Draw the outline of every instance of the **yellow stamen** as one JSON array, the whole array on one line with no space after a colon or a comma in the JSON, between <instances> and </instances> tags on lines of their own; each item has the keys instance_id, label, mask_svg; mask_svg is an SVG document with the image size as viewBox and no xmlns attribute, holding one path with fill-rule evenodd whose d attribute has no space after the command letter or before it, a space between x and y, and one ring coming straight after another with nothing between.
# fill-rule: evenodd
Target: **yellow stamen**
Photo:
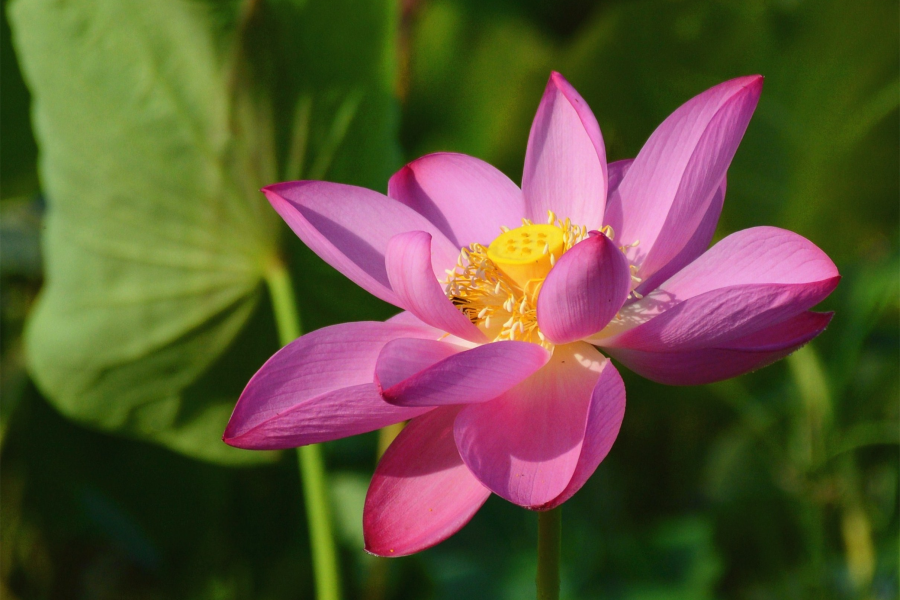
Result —
<instances>
[{"instance_id":1,"label":"yellow stamen","mask_svg":"<svg viewBox=\"0 0 900 600\"><path fill-rule=\"evenodd\" d=\"M448 273L445 290L454 305L493 340L517 340L537 343L551 350L553 346L538 329L536 311L537 299L545 278L553 264L568 250L587 236L587 228L573 225L567 218L564 222L550 212L550 224L537 224L523 218L523 226L515 229L501 227L501 234L487 248L477 243L462 249L456 267Z\"/></svg>"}]
</instances>

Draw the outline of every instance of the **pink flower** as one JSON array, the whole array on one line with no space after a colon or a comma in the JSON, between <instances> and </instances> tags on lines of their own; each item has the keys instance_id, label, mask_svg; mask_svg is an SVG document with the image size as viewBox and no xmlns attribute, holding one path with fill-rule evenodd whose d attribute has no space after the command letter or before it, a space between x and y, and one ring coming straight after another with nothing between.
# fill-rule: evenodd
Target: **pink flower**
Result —
<instances>
[{"instance_id":1,"label":"pink flower","mask_svg":"<svg viewBox=\"0 0 900 600\"><path fill-rule=\"evenodd\" d=\"M390 179L387 197L368 189L317 181L279 183L263 189L272 205L296 233L318 255L370 293L405 310L389 321L340 324L304 335L274 355L252 378L237 404L223 439L235 447L276 450L327 441L411 420L378 464L366 499L364 525L367 550L378 555L405 555L430 547L461 529L492 493L536 511L559 506L585 483L612 447L625 413L625 391L620 375L598 347L644 377L671 385L695 385L737 376L784 357L822 332L833 315L809 311L835 288L840 276L829 257L802 236L772 227L757 227L730 235L708 250L724 200L726 172L760 96L763 78L754 75L725 82L688 101L661 124L635 159L607 164L601 130L586 103L561 75L552 73L529 136L521 190L496 168L469 156L446 153L428 155L408 164Z\"/></svg>"}]
</instances>

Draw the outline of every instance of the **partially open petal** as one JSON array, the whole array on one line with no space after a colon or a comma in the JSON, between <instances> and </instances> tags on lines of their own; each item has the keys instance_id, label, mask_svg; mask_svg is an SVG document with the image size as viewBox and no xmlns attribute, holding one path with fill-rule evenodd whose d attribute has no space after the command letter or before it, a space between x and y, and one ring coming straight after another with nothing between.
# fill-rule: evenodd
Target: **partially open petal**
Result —
<instances>
[{"instance_id":1,"label":"partially open petal","mask_svg":"<svg viewBox=\"0 0 900 600\"><path fill-rule=\"evenodd\" d=\"M377 467L367 494L363 516L363 525L366 551L381 556L403 556L429 548L454 534L467 523L491 494L471 473L462 461L454 443L452 428L459 407L442 407L411 421L390 446Z\"/></svg>"},{"instance_id":2,"label":"partially open petal","mask_svg":"<svg viewBox=\"0 0 900 600\"><path fill-rule=\"evenodd\" d=\"M250 449L283 449L341 438L373 430L417 416L428 409L397 407L384 401L374 380L374 371L377 358L385 344L392 340L405 337L433 339L433 330L412 326L388 323L360 322L332 326L306 334L283 348L267 361L249 382L238 401L224 434L224 441L233 446Z\"/></svg>"},{"instance_id":3,"label":"partially open petal","mask_svg":"<svg viewBox=\"0 0 900 600\"><path fill-rule=\"evenodd\" d=\"M437 153L424 156L406 165L391 178L388 185L388 194L426 217L459 248L478 242L486 246L500 233L500 226L518 227L525 212L522 191L507 176L486 162L463 154L447 153Z\"/></svg>"},{"instance_id":4,"label":"partially open petal","mask_svg":"<svg viewBox=\"0 0 900 600\"><path fill-rule=\"evenodd\" d=\"M713 238L724 203L726 188L726 183L724 179L694 234L681 251L664 266L640 283L636 290L641 295L647 295L700 256L708 249Z\"/></svg>"},{"instance_id":5,"label":"partially open petal","mask_svg":"<svg viewBox=\"0 0 900 600\"><path fill-rule=\"evenodd\" d=\"M798 234L772 227L759 227L738 232L724 239L641 300L625 306L617 319L599 337L591 339L638 372L661 381L709 381L727 378L776 360L823 330L825 316L803 316L832 292L839 280L837 269L824 252ZM671 358L678 353L689 353L682 359ZM697 363L696 368L687 368L693 361ZM698 366L701 359L707 361L703 367Z\"/></svg>"},{"instance_id":6,"label":"partially open petal","mask_svg":"<svg viewBox=\"0 0 900 600\"><path fill-rule=\"evenodd\" d=\"M463 460L476 477L493 492L514 503L528 508L539 508L563 493L572 479L580 461L593 390L607 361L596 349L583 342L556 347L549 363L507 393L491 401L467 406L459 413L454 426L454 437Z\"/></svg>"},{"instance_id":7,"label":"partially open petal","mask_svg":"<svg viewBox=\"0 0 900 600\"><path fill-rule=\"evenodd\" d=\"M475 342L483 342L488 341L484 335L462 312L458 310L447 297L432 270L432 235L423 231L416 231L397 235L389 242L385 255L388 280L396 296L397 304L412 313L423 322L464 339Z\"/></svg>"},{"instance_id":8,"label":"partially open petal","mask_svg":"<svg viewBox=\"0 0 900 600\"><path fill-rule=\"evenodd\" d=\"M711 292L717 292L702 301L711 304L719 296L722 312L729 307L744 320L756 312L765 312L769 300L790 308L789 298L795 298L792 316L803 312L828 295L840 279L837 268L823 251L798 234L774 227L757 227L737 232L725 238L640 300L626 305L620 312L620 317L614 321L592 342L604 346L622 346L619 336L690 299ZM701 310L701 304L694 304L694 308L684 307L684 318L692 311ZM697 313L699 321L706 321L702 314ZM726 290L737 285L735 290Z\"/></svg>"},{"instance_id":9,"label":"partially open petal","mask_svg":"<svg viewBox=\"0 0 900 600\"><path fill-rule=\"evenodd\" d=\"M808 310L827 296L837 284L837 277L820 282L801 284L754 284L736 285L709 291L680 302L662 313L635 327L599 343L605 348L624 348L660 352L672 352L693 349L723 347L755 332L772 327Z\"/></svg>"},{"instance_id":10,"label":"partially open petal","mask_svg":"<svg viewBox=\"0 0 900 600\"><path fill-rule=\"evenodd\" d=\"M541 509L550 509L558 506L573 496L586 482L609 452L618 435L625 414L625 387L620 375L608 359L602 366L601 373L592 393L585 436L577 466L569 483L564 491Z\"/></svg>"},{"instance_id":11,"label":"partially open petal","mask_svg":"<svg viewBox=\"0 0 900 600\"><path fill-rule=\"evenodd\" d=\"M526 216L536 222L546 222L549 209L562 218L570 218L573 223L598 230L602 223L607 194L607 172L605 146L597 121L587 104L573 87L558 73L554 72L550 77L530 131L522 182L526 206Z\"/></svg>"},{"instance_id":12,"label":"partially open petal","mask_svg":"<svg viewBox=\"0 0 900 600\"><path fill-rule=\"evenodd\" d=\"M438 348L434 345L451 346L443 342L407 339L388 343L379 357L375 374L382 386L384 398L391 403L404 406L431 406L485 402L506 392L547 363L551 354L540 345L518 341L501 341L482 345L468 350Z\"/></svg>"},{"instance_id":13,"label":"partially open petal","mask_svg":"<svg viewBox=\"0 0 900 600\"><path fill-rule=\"evenodd\" d=\"M595 341L632 370L658 382L676 385L695 385L730 378L759 368L786 356L823 331L832 315L806 312L830 294L839 281L837 269L823 252L801 236L777 228L765 227L739 232L725 239L647 296L622 310L622 320L607 329L620 329L619 333Z\"/></svg>"},{"instance_id":14,"label":"partially open petal","mask_svg":"<svg viewBox=\"0 0 900 600\"><path fill-rule=\"evenodd\" d=\"M563 344L575 341L598 332L614 317L625 301L631 289L631 275L628 263L624 255L606 235L596 233L574 246L560 258L547 276L539 294L537 305L537 316L541 331L554 344Z\"/></svg>"},{"instance_id":15,"label":"partially open petal","mask_svg":"<svg viewBox=\"0 0 900 600\"><path fill-rule=\"evenodd\" d=\"M692 237L703 219L723 179L756 106L762 87L762 76L752 76L735 79L718 85L697 96L679 108L658 127L638 154L618 188L621 205L621 226L616 231L619 244L640 243L629 251L629 258L640 267L638 276L647 279L677 256Z\"/></svg>"},{"instance_id":16,"label":"partially open petal","mask_svg":"<svg viewBox=\"0 0 900 600\"><path fill-rule=\"evenodd\" d=\"M628 348L611 348L606 350L615 358L637 373L651 380L670 385L700 385L731 378L761 368L790 354L821 333L829 323L833 313L804 312L794 317L742 337L707 347L680 349L676 351L650 351Z\"/></svg>"},{"instance_id":17,"label":"partially open petal","mask_svg":"<svg viewBox=\"0 0 900 600\"><path fill-rule=\"evenodd\" d=\"M746 229L727 236L664 283L644 299L649 303L669 299L686 299L708 291L732 285L753 284L801 284L821 282L839 277L837 268L828 256L814 244L800 235L780 228L764 226Z\"/></svg>"},{"instance_id":18,"label":"partially open petal","mask_svg":"<svg viewBox=\"0 0 900 600\"><path fill-rule=\"evenodd\" d=\"M401 203L371 190L353 186L319 181L298 181L275 184L262 189L272 206L305 244L334 268L377 297L396 305L397 297L391 290L385 266L385 253L389 240L398 233L420 230L430 232L434 238L433 267L436 276L443 276L444 270L453 266L457 260L459 248L452 244L440 230L423 216Z\"/></svg>"}]
</instances>

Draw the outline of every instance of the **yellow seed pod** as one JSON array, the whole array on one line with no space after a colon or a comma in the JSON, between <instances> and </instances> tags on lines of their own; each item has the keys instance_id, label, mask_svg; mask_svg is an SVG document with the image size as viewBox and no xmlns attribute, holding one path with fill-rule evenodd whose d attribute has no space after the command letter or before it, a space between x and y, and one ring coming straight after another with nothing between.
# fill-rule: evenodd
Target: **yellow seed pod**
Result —
<instances>
[{"instance_id":1,"label":"yellow seed pod","mask_svg":"<svg viewBox=\"0 0 900 600\"><path fill-rule=\"evenodd\" d=\"M549 272L553 262L561 256L565 249L563 233L558 226L547 224L530 224L501 233L488 247L488 258L523 289L530 280L545 278Z\"/></svg>"}]
</instances>

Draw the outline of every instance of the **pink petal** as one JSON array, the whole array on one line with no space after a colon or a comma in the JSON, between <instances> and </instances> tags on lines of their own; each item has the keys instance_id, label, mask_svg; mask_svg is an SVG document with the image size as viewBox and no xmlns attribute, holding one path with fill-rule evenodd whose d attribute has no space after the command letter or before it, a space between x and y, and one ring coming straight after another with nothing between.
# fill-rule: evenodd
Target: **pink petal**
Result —
<instances>
[{"instance_id":1,"label":"pink petal","mask_svg":"<svg viewBox=\"0 0 900 600\"><path fill-rule=\"evenodd\" d=\"M804 317L805 312L825 298L836 286L840 278L835 266L825 253L803 237L788 231L772 227L759 227L738 232L724 239L644 298L623 308L618 319L591 341L602 346L622 362L653 379L669 382L715 381L757 368L780 358L818 334L825 327L821 316ZM674 358L678 353L687 353L684 358Z\"/></svg>"},{"instance_id":2,"label":"pink petal","mask_svg":"<svg viewBox=\"0 0 900 600\"><path fill-rule=\"evenodd\" d=\"M433 338L436 339L440 338L446 334L443 331L428 325L419 319L409 311L403 311L385 320L388 323L392 323L400 325L407 325L425 329L429 329L434 332Z\"/></svg>"},{"instance_id":3,"label":"pink petal","mask_svg":"<svg viewBox=\"0 0 900 600\"><path fill-rule=\"evenodd\" d=\"M603 234L595 234L577 244L562 256L549 273L541 289L537 304L537 316L541 331L554 344L564 344L578 340L600 331L616 314L626 299L631 289L631 273L626 258L613 241Z\"/></svg>"},{"instance_id":4,"label":"pink petal","mask_svg":"<svg viewBox=\"0 0 900 600\"><path fill-rule=\"evenodd\" d=\"M632 263L640 266L639 276L646 279L678 255L694 234L704 217L735 153L759 98L763 81L761 76L749 76L728 81L702 93L679 108L658 127L641 150L618 189L621 200L621 227L616 230L618 243L624 245L639 241L639 245L628 252Z\"/></svg>"},{"instance_id":5,"label":"pink petal","mask_svg":"<svg viewBox=\"0 0 900 600\"><path fill-rule=\"evenodd\" d=\"M641 300L627 304L620 312L620 317L590 342L605 346L623 346L622 340L625 333L676 307L687 300L716 290L721 296L712 295L702 301L709 306L718 296L723 302L735 300L732 310L742 313L742 321L766 310L768 306L747 304L755 301L766 302L773 301L790 309L789 295L795 295L797 302L788 317L803 312L828 295L839 279L837 268L824 252L803 237L789 231L773 227L756 227L735 233L725 238ZM686 307L680 310L696 312L701 305L696 303L693 308ZM720 315L726 314L728 306L717 309ZM742 285L731 292L726 289ZM698 312L698 319L705 320ZM787 296L778 296L783 291Z\"/></svg>"},{"instance_id":6,"label":"pink petal","mask_svg":"<svg viewBox=\"0 0 900 600\"><path fill-rule=\"evenodd\" d=\"M476 242L487 246L499 234L501 226L518 227L525 212L522 192L507 176L486 162L463 154L447 153L435 153L420 158L408 164L391 178L388 185L388 194L423 215L445 234L450 241L460 248Z\"/></svg>"},{"instance_id":7,"label":"pink petal","mask_svg":"<svg viewBox=\"0 0 900 600\"><path fill-rule=\"evenodd\" d=\"M515 341L502 341L486 344L460 352L458 347L440 348L435 345L451 346L442 342L427 340L405 339L388 343L383 349L376 366L376 377L382 386L384 398L389 402L403 406L431 406L485 402L503 394L546 364L551 354L538 344Z\"/></svg>"},{"instance_id":8,"label":"pink petal","mask_svg":"<svg viewBox=\"0 0 900 600\"><path fill-rule=\"evenodd\" d=\"M658 290L645 297L642 304L649 305L672 299L683 300L713 290L733 285L754 284L802 284L823 282L839 277L837 268L828 256L810 241L795 233L775 227L756 227L737 232L726 237L667 281L660 285Z\"/></svg>"},{"instance_id":9,"label":"pink petal","mask_svg":"<svg viewBox=\"0 0 900 600\"><path fill-rule=\"evenodd\" d=\"M720 345L677 351L648 351L625 348L607 349L612 356L637 373L651 380L670 385L700 385L731 378L760 368L787 356L821 333L830 321L833 313L804 312L790 319Z\"/></svg>"},{"instance_id":10,"label":"pink petal","mask_svg":"<svg viewBox=\"0 0 900 600\"><path fill-rule=\"evenodd\" d=\"M424 217L401 203L370 190L353 186L319 181L298 181L275 184L262 189L273 207L304 243L329 264L376 297L396 305L397 297L391 290L385 267L384 257L388 242L397 233L419 230L430 232L434 238L433 261L435 275L440 276L455 264L460 250Z\"/></svg>"},{"instance_id":11,"label":"pink petal","mask_svg":"<svg viewBox=\"0 0 900 600\"><path fill-rule=\"evenodd\" d=\"M398 407L384 401L373 378L377 358L386 343L399 338L433 339L433 330L390 323L360 322L332 326L306 334L280 350L264 364L247 385L238 401L224 434L224 441L233 446L251 449L281 449L322 442L367 432L423 414L423 409Z\"/></svg>"},{"instance_id":12,"label":"pink petal","mask_svg":"<svg viewBox=\"0 0 900 600\"><path fill-rule=\"evenodd\" d=\"M654 352L673 352L709 348L727 347L732 343L755 332L775 326L815 306L835 288L838 278L803 284L748 284L731 286L706 292L678 303L642 324L613 337L599 341L604 348L625 348Z\"/></svg>"},{"instance_id":13,"label":"pink petal","mask_svg":"<svg viewBox=\"0 0 900 600\"><path fill-rule=\"evenodd\" d=\"M411 421L390 446L377 467L367 494L363 517L363 525L366 551L384 557L408 555L428 548L446 539L463 527L486 501L490 493L469 471L463 463L455 446L452 431L453 422L458 412L459 407L442 407Z\"/></svg>"},{"instance_id":14,"label":"pink petal","mask_svg":"<svg viewBox=\"0 0 900 600\"><path fill-rule=\"evenodd\" d=\"M634 159L626 159L609 163L608 168L608 196L607 203L604 215L604 225L608 225L612 228L614 233L620 232L622 225L622 211L621 196L619 192L619 187L626 174L634 162ZM619 239L616 234L613 239Z\"/></svg>"},{"instance_id":15,"label":"pink petal","mask_svg":"<svg viewBox=\"0 0 900 600\"><path fill-rule=\"evenodd\" d=\"M622 159L608 164L608 191L607 214L605 214L605 219L608 224L608 212L610 209L613 195L617 193L620 184L628 170L634 162L634 159Z\"/></svg>"},{"instance_id":16,"label":"pink petal","mask_svg":"<svg viewBox=\"0 0 900 600\"><path fill-rule=\"evenodd\" d=\"M445 294L432 269L432 235L423 231L401 233L394 237L388 245L385 256L388 279L397 299L397 304L410 312L427 324L467 340L475 342L483 342L487 341L483 333L460 311L456 308Z\"/></svg>"},{"instance_id":17,"label":"pink petal","mask_svg":"<svg viewBox=\"0 0 900 600\"><path fill-rule=\"evenodd\" d=\"M375 381L384 390L394 386L441 361L466 350L466 348L436 339L409 339L395 340L386 344L379 355L375 368Z\"/></svg>"},{"instance_id":18,"label":"pink petal","mask_svg":"<svg viewBox=\"0 0 900 600\"><path fill-rule=\"evenodd\" d=\"M539 508L563 493L572 479L580 460L593 390L607 360L589 344L576 343L556 347L549 364L505 394L488 402L470 405L462 409L454 424L454 437L463 460L476 477L493 492L514 503L529 508Z\"/></svg>"},{"instance_id":19,"label":"pink petal","mask_svg":"<svg viewBox=\"0 0 900 600\"><path fill-rule=\"evenodd\" d=\"M699 226L682 250L665 265L648 278L642 281L635 291L644 296L656 289L660 284L668 279L699 257L708 249L714 235L723 206L726 190L726 181L723 180Z\"/></svg>"},{"instance_id":20,"label":"pink petal","mask_svg":"<svg viewBox=\"0 0 900 600\"><path fill-rule=\"evenodd\" d=\"M585 437L577 466L571 480L562 493L541 509L555 508L573 496L591 476L609 452L618 435L625 414L625 387L621 377L610 361L605 361L599 378L592 392Z\"/></svg>"},{"instance_id":21,"label":"pink petal","mask_svg":"<svg viewBox=\"0 0 900 600\"><path fill-rule=\"evenodd\" d=\"M575 89L559 73L553 72L549 80L532 125L527 148L522 184L526 207L526 216L536 222L546 222L548 211L554 211L561 219L570 218L573 223L595 229L601 227L607 194L607 173L605 147L599 126L591 110Z\"/></svg>"}]
</instances>

